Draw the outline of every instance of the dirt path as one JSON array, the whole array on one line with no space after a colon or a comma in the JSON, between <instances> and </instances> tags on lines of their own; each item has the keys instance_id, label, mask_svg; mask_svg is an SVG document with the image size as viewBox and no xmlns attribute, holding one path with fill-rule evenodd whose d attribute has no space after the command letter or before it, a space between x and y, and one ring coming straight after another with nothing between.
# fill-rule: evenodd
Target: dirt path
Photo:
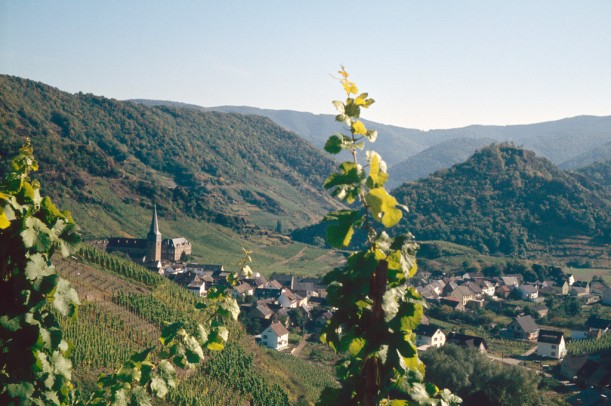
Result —
<instances>
[{"instance_id":1,"label":"dirt path","mask_svg":"<svg viewBox=\"0 0 611 406\"><path fill-rule=\"evenodd\" d=\"M291 355L296 356L298 356L302 349L305 347L307 339L312 335L310 334L305 334L301 339L298 345L292 350L291 351Z\"/></svg>"}]
</instances>

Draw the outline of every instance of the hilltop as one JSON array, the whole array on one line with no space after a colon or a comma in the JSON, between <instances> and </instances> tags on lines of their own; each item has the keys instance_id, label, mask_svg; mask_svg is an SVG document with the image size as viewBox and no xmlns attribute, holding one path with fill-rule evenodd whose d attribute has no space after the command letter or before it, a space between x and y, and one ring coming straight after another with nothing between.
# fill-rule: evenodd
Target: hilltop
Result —
<instances>
[{"instance_id":1,"label":"hilltop","mask_svg":"<svg viewBox=\"0 0 611 406\"><path fill-rule=\"evenodd\" d=\"M399 230L412 232L419 241L445 241L473 248L483 254L554 258L566 261L583 257L605 266L609 263L608 247L611 242L610 203L608 197L608 188L590 180L586 176L562 171L547 159L538 156L533 152L508 144L499 144L482 148L465 162L437 172L423 179L403 184L392 192L399 202L408 206L409 210L398 225ZM319 223L291 233L294 239L316 244L316 236L324 236L325 224Z\"/></svg>"},{"instance_id":2,"label":"hilltop","mask_svg":"<svg viewBox=\"0 0 611 406\"><path fill-rule=\"evenodd\" d=\"M475 153L470 159L447 170L438 171L422 181L405 184L394 191L395 196L410 207L410 211L401 227L411 229L421 240L445 240L473 247L484 253L515 254L531 251L541 244L561 244L562 240L580 237L585 237L590 245L608 245L611 241L610 205L601 186L584 178L560 170L547 159L536 156L534 152L508 144L488 146Z\"/></svg>"}]
</instances>

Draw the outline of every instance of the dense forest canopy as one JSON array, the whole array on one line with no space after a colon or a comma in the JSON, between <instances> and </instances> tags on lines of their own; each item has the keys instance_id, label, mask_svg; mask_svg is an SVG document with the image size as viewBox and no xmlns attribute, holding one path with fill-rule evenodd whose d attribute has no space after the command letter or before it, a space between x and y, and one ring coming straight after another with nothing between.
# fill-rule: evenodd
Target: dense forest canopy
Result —
<instances>
[{"instance_id":1,"label":"dense forest canopy","mask_svg":"<svg viewBox=\"0 0 611 406\"><path fill-rule=\"evenodd\" d=\"M446 240L474 247L483 252L512 254L526 250L531 240L546 241L557 240L573 236L588 236L605 245L610 242L609 202L605 197L604 187L583 177L561 171L547 159L538 157L533 152L508 144L499 144L484 148L475 154L466 162L438 172L419 182L405 184L396 189L397 198L409 204L412 209L407 218L407 222L420 239Z\"/></svg>"}]
</instances>

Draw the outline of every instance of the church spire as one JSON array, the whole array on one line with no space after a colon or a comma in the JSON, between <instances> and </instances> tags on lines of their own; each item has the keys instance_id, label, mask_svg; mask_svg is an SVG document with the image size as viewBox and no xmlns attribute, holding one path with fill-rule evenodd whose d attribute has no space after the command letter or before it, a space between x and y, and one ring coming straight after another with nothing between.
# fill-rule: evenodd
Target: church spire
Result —
<instances>
[{"instance_id":1,"label":"church spire","mask_svg":"<svg viewBox=\"0 0 611 406\"><path fill-rule=\"evenodd\" d=\"M155 204L154 207L153 215L151 223L150 230L147 236L147 239L151 241L161 241L161 234L159 230L158 220L156 206Z\"/></svg>"},{"instance_id":2,"label":"church spire","mask_svg":"<svg viewBox=\"0 0 611 406\"><path fill-rule=\"evenodd\" d=\"M149 234L152 235L156 235L154 236L160 235L158 224L158 219L157 215L156 204L154 206L154 211L150 229Z\"/></svg>"}]
</instances>

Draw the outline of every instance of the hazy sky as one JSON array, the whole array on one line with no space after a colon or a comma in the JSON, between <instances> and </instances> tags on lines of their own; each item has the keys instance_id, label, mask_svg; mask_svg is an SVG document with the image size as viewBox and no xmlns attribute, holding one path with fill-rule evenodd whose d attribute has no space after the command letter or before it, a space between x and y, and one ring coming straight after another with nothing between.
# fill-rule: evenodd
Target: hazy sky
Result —
<instances>
[{"instance_id":1,"label":"hazy sky","mask_svg":"<svg viewBox=\"0 0 611 406\"><path fill-rule=\"evenodd\" d=\"M56 1L0 0L0 72L41 81L72 93L80 91L118 99L139 98L171 100L207 106L239 105L334 114L330 100L343 97L339 86L331 77L343 63L356 83L378 101L363 117L390 124L419 129L459 127L471 124L510 124L540 122L578 115L611 115L611 1L515 1L405 1L264 0L168 1L94 0Z\"/></svg>"}]
</instances>

